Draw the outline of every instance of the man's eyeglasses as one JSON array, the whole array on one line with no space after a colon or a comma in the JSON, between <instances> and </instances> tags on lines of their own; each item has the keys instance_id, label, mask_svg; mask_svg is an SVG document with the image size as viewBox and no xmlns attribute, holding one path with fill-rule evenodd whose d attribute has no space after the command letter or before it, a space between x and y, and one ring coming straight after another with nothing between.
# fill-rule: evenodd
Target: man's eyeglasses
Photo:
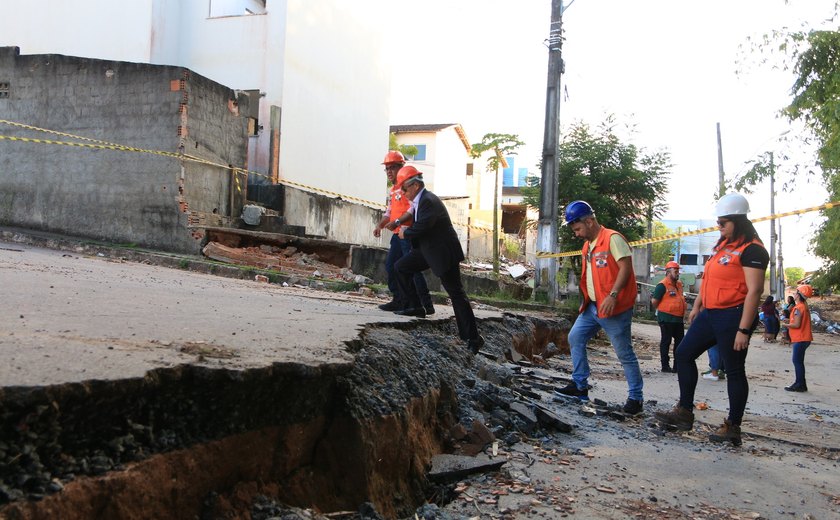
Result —
<instances>
[{"instance_id":1,"label":"man's eyeglasses","mask_svg":"<svg viewBox=\"0 0 840 520\"><path fill-rule=\"evenodd\" d=\"M732 221L728 219L718 219L717 222L718 227L723 227L728 223Z\"/></svg>"},{"instance_id":2,"label":"man's eyeglasses","mask_svg":"<svg viewBox=\"0 0 840 520\"><path fill-rule=\"evenodd\" d=\"M393 164L391 165L387 165L385 166L385 170L388 171L396 170L398 171L401 167L401 165L397 164Z\"/></svg>"}]
</instances>

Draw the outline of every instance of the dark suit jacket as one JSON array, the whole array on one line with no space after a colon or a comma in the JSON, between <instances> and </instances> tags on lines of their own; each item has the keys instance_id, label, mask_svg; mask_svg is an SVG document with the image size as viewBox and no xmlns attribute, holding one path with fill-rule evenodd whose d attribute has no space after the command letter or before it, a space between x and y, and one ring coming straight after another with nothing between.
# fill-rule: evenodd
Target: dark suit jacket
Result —
<instances>
[{"instance_id":1,"label":"dark suit jacket","mask_svg":"<svg viewBox=\"0 0 840 520\"><path fill-rule=\"evenodd\" d=\"M435 275L440 276L459 264L465 257L459 240L443 202L434 194L425 189L421 194L417 209L418 220L413 221L412 226L404 230L404 237L410 240L413 247L419 250Z\"/></svg>"}]
</instances>

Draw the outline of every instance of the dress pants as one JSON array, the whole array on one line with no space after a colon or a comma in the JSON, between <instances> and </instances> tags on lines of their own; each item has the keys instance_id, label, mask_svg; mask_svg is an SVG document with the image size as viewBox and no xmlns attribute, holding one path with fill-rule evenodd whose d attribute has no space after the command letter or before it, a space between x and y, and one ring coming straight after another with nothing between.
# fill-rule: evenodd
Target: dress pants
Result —
<instances>
[{"instance_id":1,"label":"dress pants","mask_svg":"<svg viewBox=\"0 0 840 520\"><path fill-rule=\"evenodd\" d=\"M456 263L440 276L441 282L451 300L460 338L465 341L479 338L475 317L461 280L459 264ZM429 268L429 264L419 249L412 249L409 253L403 256L395 265L399 290L404 297L405 308L418 308L422 307L413 279L414 275Z\"/></svg>"}]
</instances>

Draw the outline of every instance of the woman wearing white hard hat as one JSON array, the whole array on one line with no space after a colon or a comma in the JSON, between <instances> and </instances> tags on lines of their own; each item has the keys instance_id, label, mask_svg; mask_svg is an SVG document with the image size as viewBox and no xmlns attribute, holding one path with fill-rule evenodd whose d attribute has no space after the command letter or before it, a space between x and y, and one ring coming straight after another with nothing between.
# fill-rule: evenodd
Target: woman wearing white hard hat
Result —
<instances>
[{"instance_id":1,"label":"woman wearing white hard hat","mask_svg":"<svg viewBox=\"0 0 840 520\"><path fill-rule=\"evenodd\" d=\"M671 411L654 414L661 422L683 430L690 430L693 426L694 395L698 380L696 359L716 343L727 374L727 386L730 408L728 417L720 428L709 435L709 439L714 442L730 441L734 445L741 445L740 427L747 401L749 389L745 371L745 364L750 338L758 322L758 306L764 283L764 276L769 260L769 256L752 223L747 217L749 205L743 195L732 193L723 196L718 202L716 214L720 237L713 250L713 254L705 266L702 286L688 319L689 327L675 355L680 391L680 400Z\"/></svg>"}]
</instances>

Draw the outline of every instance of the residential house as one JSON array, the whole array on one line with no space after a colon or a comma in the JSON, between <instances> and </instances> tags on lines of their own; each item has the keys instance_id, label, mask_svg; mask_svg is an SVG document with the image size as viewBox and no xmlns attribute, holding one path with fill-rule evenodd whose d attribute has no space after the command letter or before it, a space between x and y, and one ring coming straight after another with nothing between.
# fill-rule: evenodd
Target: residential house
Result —
<instances>
[{"instance_id":1,"label":"residential house","mask_svg":"<svg viewBox=\"0 0 840 520\"><path fill-rule=\"evenodd\" d=\"M394 134L399 145L414 146L418 153L406 157L408 162L422 172L426 188L438 195L446 205L464 250L469 254L470 237L469 226L469 215L471 203L467 188L467 180L472 174L474 160L470 157L471 146L462 126L454 123L435 124L391 125L390 132Z\"/></svg>"}]
</instances>

